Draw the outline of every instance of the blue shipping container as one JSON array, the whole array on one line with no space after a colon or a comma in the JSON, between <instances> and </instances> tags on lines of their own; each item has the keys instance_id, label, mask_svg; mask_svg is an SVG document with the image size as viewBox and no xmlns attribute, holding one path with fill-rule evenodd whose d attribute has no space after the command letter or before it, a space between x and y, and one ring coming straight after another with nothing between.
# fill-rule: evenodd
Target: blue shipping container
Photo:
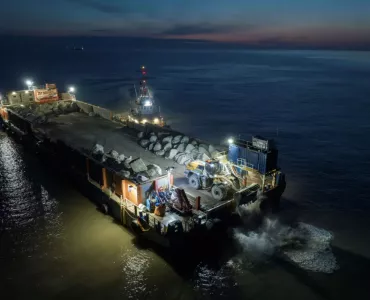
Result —
<instances>
[{"instance_id":1,"label":"blue shipping container","mask_svg":"<svg viewBox=\"0 0 370 300\"><path fill-rule=\"evenodd\" d=\"M247 154L247 162L248 162L250 167L256 170L259 170L259 152L248 149Z\"/></svg>"},{"instance_id":2,"label":"blue shipping container","mask_svg":"<svg viewBox=\"0 0 370 300\"><path fill-rule=\"evenodd\" d=\"M272 150L268 152L250 149L250 148L233 145L229 145L228 159L235 164L249 167L254 169L258 171L262 174L265 174L270 171L277 168L277 150Z\"/></svg>"},{"instance_id":3,"label":"blue shipping container","mask_svg":"<svg viewBox=\"0 0 370 300\"><path fill-rule=\"evenodd\" d=\"M259 152L259 159L258 170L261 174L265 174L267 171L267 162L268 154L263 152Z\"/></svg>"},{"instance_id":4,"label":"blue shipping container","mask_svg":"<svg viewBox=\"0 0 370 300\"><path fill-rule=\"evenodd\" d=\"M240 148L239 151L239 156L238 158L244 161L239 161L239 164L244 166L247 165L248 167L248 159L247 148L243 147L238 147Z\"/></svg>"},{"instance_id":5,"label":"blue shipping container","mask_svg":"<svg viewBox=\"0 0 370 300\"><path fill-rule=\"evenodd\" d=\"M237 164L237 163L239 156L239 147L235 145L229 145L228 158L229 161L235 163L233 164Z\"/></svg>"}]
</instances>

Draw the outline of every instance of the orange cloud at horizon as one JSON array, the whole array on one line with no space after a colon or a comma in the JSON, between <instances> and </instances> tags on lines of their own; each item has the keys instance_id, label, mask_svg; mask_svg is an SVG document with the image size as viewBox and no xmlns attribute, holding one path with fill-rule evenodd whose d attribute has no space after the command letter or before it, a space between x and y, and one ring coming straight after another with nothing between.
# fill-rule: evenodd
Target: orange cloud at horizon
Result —
<instances>
[{"instance_id":1,"label":"orange cloud at horizon","mask_svg":"<svg viewBox=\"0 0 370 300\"><path fill-rule=\"evenodd\" d=\"M309 45L326 46L352 46L367 44L365 45L370 45L370 28L361 30L344 28L310 28L306 29L288 28L284 28L282 29L265 29L260 31L256 30L252 32L251 31L231 33L222 33L178 35L165 35L164 38L171 39L180 39L201 40L219 42L238 43L256 45L281 44L287 44L287 43L299 46Z\"/></svg>"}]
</instances>

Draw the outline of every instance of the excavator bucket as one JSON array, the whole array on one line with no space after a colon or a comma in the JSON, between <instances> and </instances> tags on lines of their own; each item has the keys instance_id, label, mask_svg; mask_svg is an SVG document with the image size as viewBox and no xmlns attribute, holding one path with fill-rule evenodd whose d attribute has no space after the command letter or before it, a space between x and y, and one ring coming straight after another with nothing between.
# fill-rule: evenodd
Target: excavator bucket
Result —
<instances>
[{"instance_id":1,"label":"excavator bucket","mask_svg":"<svg viewBox=\"0 0 370 300\"><path fill-rule=\"evenodd\" d=\"M234 194L235 205L237 206L253 202L257 199L257 193L260 188L260 186L259 185L254 183L245 188L240 190Z\"/></svg>"}]
</instances>

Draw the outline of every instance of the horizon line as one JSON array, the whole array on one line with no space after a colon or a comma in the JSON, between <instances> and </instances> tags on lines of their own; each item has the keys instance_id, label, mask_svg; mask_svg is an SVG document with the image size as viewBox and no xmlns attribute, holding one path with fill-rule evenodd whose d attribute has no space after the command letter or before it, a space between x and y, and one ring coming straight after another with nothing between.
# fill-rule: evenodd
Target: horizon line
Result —
<instances>
[{"instance_id":1,"label":"horizon line","mask_svg":"<svg viewBox=\"0 0 370 300\"><path fill-rule=\"evenodd\" d=\"M326 50L349 51L370 51L370 42L364 42L363 45L359 44L349 45L351 44L323 45L317 45L310 43L305 44L303 43L285 42L268 44L267 42L228 41L223 41L203 39L177 38L178 37L143 36L117 35L104 35L80 34L76 35L60 34L56 35L44 34L26 34L4 33L0 33L0 38L9 38L46 39L50 38L57 39L63 39L68 38L72 39L81 38L91 38L114 39L132 39L143 40L158 41L175 42L213 45L239 47L247 47L255 49L274 50Z\"/></svg>"}]
</instances>

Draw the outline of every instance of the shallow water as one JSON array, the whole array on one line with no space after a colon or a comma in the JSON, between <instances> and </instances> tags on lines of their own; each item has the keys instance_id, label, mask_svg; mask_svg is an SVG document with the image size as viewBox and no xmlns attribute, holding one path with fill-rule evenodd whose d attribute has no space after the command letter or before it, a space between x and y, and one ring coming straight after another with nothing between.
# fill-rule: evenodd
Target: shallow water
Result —
<instances>
[{"instance_id":1,"label":"shallow water","mask_svg":"<svg viewBox=\"0 0 370 300\"><path fill-rule=\"evenodd\" d=\"M365 298L370 296L368 281L370 236L366 233L370 225L369 183L370 89L370 55L365 52L285 51L236 51L200 49L151 49L123 46L94 48L94 43L83 52L66 52L60 43L33 49L26 59L21 49L12 49L13 55L0 57L3 71L0 76L1 86L8 90L20 84L20 77L29 76L38 82L52 81L61 86L72 83L77 85L79 99L118 109L124 107L130 94L128 89L135 80L137 67L144 62L148 67L156 97L175 128L218 142L226 138L229 134L247 136L257 133L278 139L280 163L287 175L288 185L282 201L282 210L276 218L283 228L291 228L297 223L321 238L311 239L311 249L285 250L285 258L276 247L276 237L270 231L255 227L251 233L240 227L242 236L260 242L253 245L265 253L256 260L235 238L223 255L198 262L182 257L174 258L185 263L181 266L174 265L170 257L163 256L152 249L138 245L133 235L98 211L93 204L79 193L65 180L47 168L5 134L0 133L0 201L1 223L0 263L1 289L12 293L18 300L27 297L135 299L254 299L289 298L312 299L334 299ZM312 266L330 266L324 262L336 262L329 268L312 268ZM271 240L275 243L267 247L259 245ZM48 46L55 50L51 56Z\"/></svg>"}]
</instances>

